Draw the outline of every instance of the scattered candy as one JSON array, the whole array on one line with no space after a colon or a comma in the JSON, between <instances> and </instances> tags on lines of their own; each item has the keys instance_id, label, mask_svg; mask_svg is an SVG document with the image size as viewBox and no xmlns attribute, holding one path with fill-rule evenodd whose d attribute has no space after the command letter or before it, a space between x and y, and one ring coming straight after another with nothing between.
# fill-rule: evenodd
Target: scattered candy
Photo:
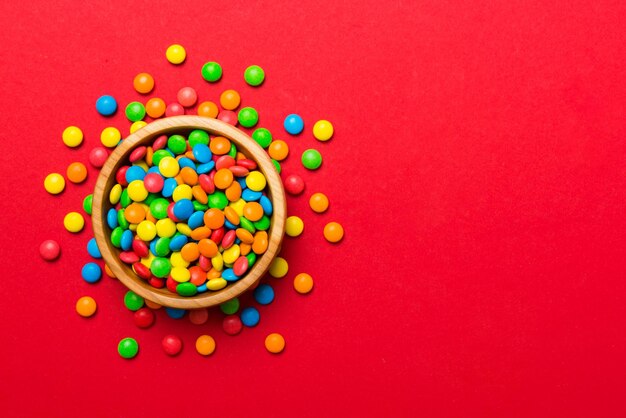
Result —
<instances>
[{"instance_id":1,"label":"scattered candy","mask_svg":"<svg viewBox=\"0 0 626 418\"><path fill-rule=\"evenodd\" d=\"M106 149L100 146L93 148L90 152L89 157L89 161L91 165L97 168L101 168L106 161L108 157L108 153Z\"/></svg>"},{"instance_id":2,"label":"scattered candy","mask_svg":"<svg viewBox=\"0 0 626 418\"><path fill-rule=\"evenodd\" d=\"M166 57L169 62L176 65L183 63L186 57L186 52L183 46L177 44L173 44L167 48L166 53Z\"/></svg>"},{"instance_id":3,"label":"scattered candy","mask_svg":"<svg viewBox=\"0 0 626 418\"><path fill-rule=\"evenodd\" d=\"M125 110L125 114L128 120L134 122L139 121L143 119L146 113L144 105L138 102L132 102L127 105Z\"/></svg>"},{"instance_id":4,"label":"scattered candy","mask_svg":"<svg viewBox=\"0 0 626 418\"><path fill-rule=\"evenodd\" d=\"M222 76L222 68L218 63L214 62L208 62L203 65L201 71L202 77L207 81L212 83L219 81Z\"/></svg>"},{"instance_id":5,"label":"scattered candy","mask_svg":"<svg viewBox=\"0 0 626 418\"><path fill-rule=\"evenodd\" d=\"M189 310L189 321L193 324L197 325L201 325L207 322L209 314L207 309L203 308L199 309Z\"/></svg>"},{"instance_id":6,"label":"scattered candy","mask_svg":"<svg viewBox=\"0 0 626 418\"><path fill-rule=\"evenodd\" d=\"M253 327L257 325L260 320L260 313L256 308L252 307L248 307L243 309L241 313L241 321L245 326L249 327Z\"/></svg>"},{"instance_id":7,"label":"scattered candy","mask_svg":"<svg viewBox=\"0 0 626 418\"><path fill-rule=\"evenodd\" d=\"M56 173L52 173L45 177L44 183L44 187L47 192L54 195L61 193L65 187L65 180L62 175Z\"/></svg>"},{"instance_id":8,"label":"scattered candy","mask_svg":"<svg viewBox=\"0 0 626 418\"><path fill-rule=\"evenodd\" d=\"M147 124L147 122L146 122L142 120L132 123L132 124L129 130L130 134L132 134L136 132L138 130L146 126Z\"/></svg>"},{"instance_id":9,"label":"scattered candy","mask_svg":"<svg viewBox=\"0 0 626 418\"><path fill-rule=\"evenodd\" d=\"M52 261L58 258L60 254L60 246L57 241L51 240L46 240L41 243L40 248L40 254L43 259L47 261Z\"/></svg>"},{"instance_id":10,"label":"scattered candy","mask_svg":"<svg viewBox=\"0 0 626 418\"><path fill-rule=\"evenodd\" d=\"M294 135L300 134L304 128L304 124L303 120L299 115L295 114L290 114L285 118L284 123L284 128L289 134Z\"/></svg>"},{"instance_id":11,"label":"scattered candy","mask_svg":"<svg viewBox=\"0 0 626 418\"><path fill-rule=\"evenodd\" d=\"M168 117L175 116L184 115L185 113L184 107L180 104L175 102L168 105L165 111L165 116Z\"/></svg>"},{"instance_id":12,"label":"scattered candy","mask_svg":"<svg viewBox=\"0 0 626 418\"><path fill-rule=\"evenodd\" d=\"M147 101L145 106L146 114L150 117L154 119L160 118L165 114L166 110L166 105L163 99L159 98L152 98Z\"/></svg>"},{"instance_id":13,"label":"scattered candy","mask_svg":"<svg viewBox=\"0 0 626 418\"><path fill-rule=\"evenodd\" d=\"M181 352L182 348L182 340L178 337L174 335L168 335L163 338L162 343L162 347L165 353L170 356L176 356Z\"/></svg>"},{"instance_id":14,"label":"scattered candy","mask_svg":"<svg viewBox=\"0 0 626 418\"><path fill-rule=\"evenodd\" d=\"M277 278L281 278L285 276L288 272L288 263L284 258L280 257L276 257L270 265L269 269L269 273L272 277Z\"/></svg>"},{"instance_id":15,"label":"scattered candy","mask_svg":"<svg viewBox=\"0 0 626 418\"><path fill-rule=\"evenodd\" d=\"M231 315L236 313L240 307L240 303L237 297L232 299L221 304L220 303L220 308L223 313L227 315Z\"/></svg>"},{"instance_id":16,"label":"scattered candy","mask_svg":"<svg viewBox=\"0 0 626 418\"><path fill-rule=\"evenodd\" d=\"M113 96L108 95L104 95L97 99L96 104L96 108L97 112L103 116L111 116L116 112L117 108L117 103Z\"/></svg>"},{"instance_id":17,"label":"scattered candy","mask_svg":"<svg viewBox=\"0 0 626 418\"><path fill-rule=\"evenodd\" d=\"M190 107L196 104L197 98L197 93L193 88L189 87L183 87L178 91L177 95L177 99L180 104L184 107Z\"/></svg>"},{"instance_id":18,"label":"scattered candy","mask_svg":"<svg viewBox=\"0 0 626 418\"><path fill-rule=\"evenodd\" d=\"M335 222L329 222L324 228L323 232L324 236L328 241L332 243L336 243L340 241L343 237L344 233L343 227L339 223Z\"/></svg>"},{"instance_id":19,"label":"scattered candy","mask_svg":"<svg viewBox=\"0 0 626 418\"><path fill-rule=\"evenodd\" d=\"M118 352L121 357L127 359L132 359L137 355L139 348L138 344L136 340L132 338L124 338L119 342L118 347Z\"/></svg>"},{"instance_id":20,"label":"scattered candy","mask_svg":"<svg viewBox=\"0 0 626 418\"><path fill-rule=\"evenodd\" d=\"M169 316L174 319L182 319L184 316L187 310L168 307L166 307L165 310L168 316Z\"/></svg>"},{"instance_id":21,"label":"scattered candy","mask_svg":"<svg viewBox=\"0 0 626 418\"><path fill-rule=\"evenodd\" d=\"M65 145L72 148L77 147L83 142L83 133L79 127L73 126L69 126L63 131L62 136L63 141Z\"/></svg>"},{"instance_id":22,"label":"scattered candy","mask_svg":"<svg viewBox=\"0 0 626 418\"><path fill-rule=\"evenodd\" d=\"M288 236L292 237L296 237L302 234L304 228L304 224L302 219L296 216L291 216L286 219L285 226L285 231Z\"/></svg>"},{"instance_id":23,"label":"scattered candy","mask_svg":"<svg viewBox=\"0 0 626 418\"><path fill-rule=\"evenodd\" d=\"M239 334L243 327L243 325L240 319L237 315L227 315L224 319L222 324L224 332L229 335L233 336Z\"/></svg>"},{"instance_id":24,"label":"scattered candy","mask_svg":"<svg viewBox=\"0 0 626 418\"><path fill-rule=\"evenodd\" d=\"M239 105L241 100L238 92L234 90L225 90L220 96L220 103L223 108L227 110L232 110L236 109Z\"/></svg>"},{"instance_id":25,"label":"scattered candy","mask_svg":"<svg viewBox=\"0 0 626 418\"><path fill-rule=\"evenodd\" d=\"M219 114L219 110L216 104L210 101L206 101L199 104L197 112L199 116L204 116L212 118L216 118Z\"/></svg>"},{"instance_id":26,"label":"scattered candy","mask_svg":"<svg viewBox=\"0 0 626 418\"><path fill-rule=\"evenodd\" d=\"M272 287L268 284L261 284L253 291L254 298L256 302L262 305L266 305L271 303L274 299L274 291Z\"/></svg>"},{"instance_id":27,"label":"scattered candy","mask_svg":"<svg viewBox=\"0 0 626 418\"><path fill-rule=\"evenodd\" d=\"M64 226L67 231L74 233L80 232L83 228L85 222L83 217L80 213L76 212L69 212L64 218Z\"/></svg>"},{"instance_id":28,"label":"scattered candy","mask_svg":"<svg viewBox=\"0 0 626 418\"><path fill-rule=\"evenodd\" d=\"M132 311L136 311L143 307L144 303L144 299L140 296L130 290L125 293L124 299L124 303L127 309Z\"/></svg>"},{"instance_id":29,"label":"scattered candy","mask_svg":"<svg viewBox=\"0 0 626 418\"><path fill-rule=\"evenodd\" d=\"M97 305L95 301L92 297L86 296L82 296L84 297L79 298L76 304L76 310L79 315L83 317L91 317L95 313L97 309Z\"/></svg>"},{"instance_id":30,"label":"scattered candy","mask_svg":"<svg viewBox=\"0 0 626 418\"><path fill-rule=\"evenodd\" d=\"M258 128L253 132L252 137L262 148L268 148L272 141L272 135L271 133L268 129L264 128Z\"/></svg>"},{"instance_id":31,"label":"scattered candy","mask_svg":"<svg viewBox=\"0 0 626 418\"><path fill-rule=\"evenodd\" d=\"M285 345L285 341L283 336L277 333L272 333L267 336L265 340L265 346L268 351L275 354L281 353L284 349Z\"/></svg>"},{"instance_id":32,"label":"scattered candy","mask_svg":"<svg viewBox=\"0 0 626 418\"><path fill-rule=\"evenodd\" d=\"M320 141L327 141L332 138L334 131L333 125L329 121L325 120L319 120L314 124L313 129L313 134L316 139Z\"/></svg>"},{"instance_id":33,"label":"scattered candy","mask_svg":"<svg viewBox=\"0 0 626 418\"><path fill-rule=\"evenodd\" d=\"M135 311L133 316L134 318L134 322L136 326L143 329L148 328L153 324L155 320L155 316L152 310L148 308L143 307Z\"/></svg>"},{"instance_id":34,"label":"scattered candy","mask_svg":"<svg viewBox=\"0 0 626 418\"><path fill-rule=\"evenodd\" d=\"M154 78L150 74L146 73L140 73L133 79L133 85L136 91L142 94L147 94L151 92L154 87Z\"/></svg>"},{"instance_id":35,"label":"scattered candy","mask_svg":"<svg viewBox=\"0 0 626 418\"><path fill-rule=\"evenodd\" d=\"M82 278L88 283L92 284L97 282L100 280L102 273L100 266L97 263L89 262L84 265L81 271Z\"/></svg>"},{"instance_id":36,"label":"scattered candy","mask_svg":"<svg viewBox=\"0 0 626 418\"><path fill-rule=\"evenodd\" d=\"M198 353L204 356L208 356L212 354L215 350L216 346L215 340L211 336L207 335L202 335L196 339L196 349Z\"/></svg>"},{"instance_id":37,"label":"scattered candy","mask_svg":"<svg viewBox=\"0 0 626 418\"><path fill-rule=\"evenodd\" d=\"M247 83L252 86L258 86L262 84L264 80L265 76L264 70L260 67L256 65L252 65L247 68L244 73L244 78Z\"/></svg>"},{"instance_id":38,"label":"scattered candy","mask_svg":"<svg viewBox=\"0 0 626 418\"><path fill-rule=\"evenodd\" d=\"M317 213L322 213L327 210L329 205L329 201L326 195L318 192L312 195L309 200L309 204L312 210Z\"/></svg>"},{"instance_id":39,"label":"scattered candy","mask_svg":"<svg viewBox=\"0 0 626 418\"><path fill-rule=\"evenodd\" d=\"M258 113L254 108L250 107L244 107L239 111L238 116L238 121L241 126L248 128L250 128L256 125L258 121Z\"/></svg>"},{"instance_id":40,"label":"scattered candy","mask_svg":"<svg viewBox=\"0 0 626 418\"><path fill-rule=\"evenodd\" d=\"M294 288L298 293L303 294L307 294L312 290L313 286L313 279L309 274L305 273L299 273L294 279Z\"/></svg>"},{"instance_id":41,"label":"scattered candy","mask_svg":"<svg viewBox=\"0 0 626 418\"><path fill-rule=\"evenodd\" d=\"M90 256L97 259L103 258L102 257L101 253L97 245L96 238L91 238L87 245L87 251Z\"/></svg>"},{"instance_id":42,"label":"scattered candy","mask_svg":"<svg viewBox=\"0 0 626 418\"><path fill-rule=\"evenodd\" d=\"M285 141L279 140L274 140L268 147L268 152L271 158L278 161L282 161L287 158L289 151L289 147Z\"/></svg>"},{"instance_id":43,"label":"scattered candy","mask_svg":"<svg viewBox=\"0 0 626 418\"><path fill-rule=\"evenodd\" d=\"M104 146L109 148L113 148L117 146L121 139L121 133L117 128L113 127L108 127L102 130L100 137L101 141Z\"/></svg>"},{"instance_id":44,"label":"scattered candy","mask_svg":"<svg viewBox=\"0 0 626 418\"><path fill-rule=\"evenodd\" d=\"M93 196L94 195L90 194L86 196L83 201L83 210L89 215L93 214L92 213L93 200Z\"/></svg>"},{"instance_id":45,"label":"scattered candy","mask_svg":"<svg viewBox=\"0 0 626 418\"><path fill-rule=\"evenodd\" d=\"M80 183L84 181L87 177L87 169L83 163L78 162L74 162L69 165L66 172L67 177L71 182L76 183Z\"/></svg>"},{"instance_id":46,"label":"scattered candy","mask_svg":"<svg viewBox=\"0 0 626 418\"><path fill-rule=\"evenodd\" d=\"M303 152L301 159L303 166L309 170L313 170L317 169L321 166L322 162L322 157L318 150L312 149L308 149Z\"/></svg>"},{"instance_id":47,"label":"scattered candy","mask_svg":"<svg viewBox=\"0 0 626 418\"><path fill-rule=\"evenodd\" d=\"M288 193L292 195L298 195L302 193L305 187L305 184L303 180L299 175L295 174L291 174L284 179L283 183L285 190Z\"/></svg>"}]
</instances>

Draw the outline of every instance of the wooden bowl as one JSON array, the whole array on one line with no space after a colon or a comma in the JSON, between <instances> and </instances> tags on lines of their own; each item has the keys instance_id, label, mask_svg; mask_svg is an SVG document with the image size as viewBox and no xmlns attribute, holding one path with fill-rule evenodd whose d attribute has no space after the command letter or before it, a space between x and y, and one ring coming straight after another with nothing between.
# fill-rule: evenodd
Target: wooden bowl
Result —
<instances>
[{"instance_id":1,"label":"wooden bowl","mask_svg":"<svg viewBox=\"0 0 626 418\"><path fill-rule=\"evenodd\" d=\"M267 270L278 251L284 235L286 204L283 186L275 167L266 153L258 144L242 131L220 120L198 116L177 116L158 120L147 125L124 139L109 157L102 169L97 180L93 197L92 219L95 238L105 262L119 280L132 291L144 298L164 306L186 309L193 309L213 306L236 297L247 290L256 283ZM129 164L128 159L130 152L138 146L148 145L160 135L177 133L186 134L195 129L202 129L213 135L225 137L235 143L238 149L257 162L258 168L267 179L267 193L273 204L273 211L268 237L269 244L267 250L241 279L218 291L209 291L190 297L185 297L172 293L167 288L157 289L136 275L129 265L124 264L119 258L120 250L113 246L110 239L110 230L105 220L105 215L112 206L109 200L110 190L116 182L115 174L122 165Z\"/></svg>"}]
</instances>

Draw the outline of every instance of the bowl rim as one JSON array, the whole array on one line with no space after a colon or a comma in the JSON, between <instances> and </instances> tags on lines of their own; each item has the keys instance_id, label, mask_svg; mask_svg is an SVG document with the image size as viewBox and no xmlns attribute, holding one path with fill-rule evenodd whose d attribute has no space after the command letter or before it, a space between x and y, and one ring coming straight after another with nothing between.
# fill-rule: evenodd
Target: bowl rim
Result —
<instances>
[{"instance_id":1,"label":"bowl rim","mask_svg":"<svg viewBox=\"0 0 626 418\"><path fill-rule=\"evenodd\" d=\"M93 194L92 221L94 235L104 261L114 274L126 287L142 297L163 306L182 309L196 309L214 306L238 296L246 291L263 276L278 253L285 233L286 202L284 189L279 175L265 150L243 131L220 120L201 116L184 115L159 119L148 124L127 137L114 149L102 168L97 179ZM191 297L184 297L173 293L165 288L159 289L153 287L135 273L130 266L122 262L116 254L120 251L113 246L105 229L108 225L104 219L105 205L110 204L108 197L115 180L115 174L122 165L127 164L130 153L138 146L147 145L160 135L193 130L201 129L213 136L223 136L233 142L247 157L256 161L258 168L267 179L268 193L273 205L270 228L268 234L268 248L256 261L252 268L239 280L218 291L201 293Z\"/></svg>"}]
</instances>

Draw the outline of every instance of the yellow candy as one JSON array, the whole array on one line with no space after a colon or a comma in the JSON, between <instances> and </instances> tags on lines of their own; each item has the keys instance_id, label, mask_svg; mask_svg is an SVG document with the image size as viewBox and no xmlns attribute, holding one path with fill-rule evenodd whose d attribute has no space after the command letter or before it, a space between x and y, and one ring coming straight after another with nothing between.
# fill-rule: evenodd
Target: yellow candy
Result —
<instances>
[{"instance_id":1,"label":"yellow candy","mask_svg":"<svg viewBox=\"0 0 626 418\"><path fill-rule=\"evenodd\" d=\"M130 182L127 188L129 198L136 202L140 202L146 199L149 193L146 189L142 180L134 180Z\"/></svg>"},{"instance_id":2,"label":"yellow candy","mask_svg":"<svg viewBox=\"0 0 626 418\"><path fill-rule=\"evenodd\" d=\"M302 219L296 216L291 216L286 219L285 227L285 231L288 236L295 237L299 236L303 232L304 226Z\"/></svg>"},{"instance_id":3,"label":"yellow candy","mask_svg":"<svg viewBox=\"0 0 626 418\"><path fill-rule=\"evenodd\" d=\"M227 281L224 279L220 277L221 278L216 278L212 279L207 282L207 287L210 291L211 290L215 291L223 289L227 285Z\"/></svg>"},{"instance_id":4,"label":"yellow candy","mask_svg":"<svg viewBox=\"0 0 626 418\"><path fill-rule=\"evenodd\" d=\"M136 231L138 226L136 225L138 224L130 224L128 228L130 228L128 229L134 232Z\"/></svg>"},{"instance_id":5,"label":"yellow candy","mask_svg":"<svg viewBox=\"0 0 626 418\"><path fill-rule=\"evenodd\" d=\"M269 269L269 273L272 277L277 278L282 278L287 274L288 270L288 263L284 258L280 257L276 257L271 264Z\"/></svg>"},{"instance_id":6,"label":"yellow candy","mask_svg":"<svg viewBox=\"0 0 626 418\"><path fill-rule=\"evenodd\" d=\"M65 180L61 174L56 173L52 173L45 177L44 183L44 187L47 192L54 195L61 193L65 187Z\"/></svg>"},{"instance_id":7,"label":"yellow candy","mask_svg":"<svg viewBox=\"0 0 626 418\"><path fill-rule=\"evenodd\" d=\"M64 225L67 231L75 233L79 232L83 229L85 221L83 217L80 213L76 212L69 212L64 218Z\"/></svg>"},{"instance_id":8,"label":"yellow candy","mask_svg":"<svg viewBox=\"0 0 626 418\"><path fill-rule=\"evenodd\" d=\"M180 283L184 282L188 282L190 279L190 271L186 268L177 266L172 268L170 274L172 278L176 281Z\"/></svg>"},{"instance_id":9,"label":"yellow candy","mask_svg":"<svg viewBox=\"0 0 626 418\"><path fill-rule=\"evenodd\" d=\"M147 122L143 121L137 121L133 123L130 128L130 133L133 134L133 133L147 125Z\"/></svg>"},{"instance_id":10,"label":"yellow candy","mask_svg":"<svg viewBox=\"0 0 626 418\"><path fill-rule=\"evenodd\" d=\"M111 204L116 205L119 201L121 197L122 191L122 186L119 184L115 184L110 191L109 200Z\"/></svg>"},{"instance_id":11,"label":"yellow candy","mask_svg":"<svg viewBox=\"0 0 626 418\"><path fill-rule=\"evenodd\" d=\"M121 133L117 128L113 127L107 127L102 131L100 136L102 144L107 147L111 148L116 147L121 139Z\"/></svg>"},{"instance_id":12,"label":"yellow candy","mask_svg":"<svg viewBox=\"0 0 626 418\"><path fill-rule=\"evenodd\" d=\"M173 178L178 174L180 169L178 161L172 157L165 157L160 160L159 165L159 170L161 174L165 177Z\"/></svg>"},{"instance_id":13,"label":"yellow candy","mask_svg":"<svg viewBox=\"0 0 626 418\"><path fill-rule=\"evenodd\" d=\"M192 229L185 223L177 223L176 225L176 229L182 234L189 237L191 235L192 231Z\"/></svg>"},{"instance_id":14,"label":"yellow candy","mask_svg":"<svg viewBox=\"0 0 626 418\"><path fill-rule=\"evenodd\" d=\"M64 144L71 148L79 146L82 143L84 138L83 133L79 127L73 126L68 126L63 132L62 137Z\"/></svg>"},{"instance_id":15,"label":"yellow candy","mask_svg":"<svg viewBox=\"0 0 626 418\"><path fill-rule=\"evenodd\" d=\"M333 136L334 130L333 125L329 121L325 120L319 120L314 124L313 129L313 133L314 137L320 141L327 141Z\"/></svg>"},{"instance_id":16,"label":"yellow candy","mask_svg":"<svg viewBox=\"0 0 626 418\"><path fill-rule=\"evenodd\" d=\"M239 200L228 205L231 207L235 210L235 211L240 217L243 216L243 209L247 202L245 200L241 199L239 199Z\"/></svg>"},{"instance_id":17,"label":"yellow candy","mask_svg":"<svg viewBox=\"0 0 626 418\"><path fill-rule=\"evenodd\" d=\"M218 253L218 254L211 258L211 263L214 269L221 272L224 266L223 258L221 253Z\"/></svg>"},{"instance_id":18,"label":"yellow candy","mask_svg":"<svg viewBox=\"0 0 626 418\"><path fill-rule=\"evenodd\" d=\"M176 232L176 224L172 220L168 218L164 218L156 222L156 229L158 237L166 237L168 238L173 236Z\"/></svg>"},{"instance_id":19,"label":"yellow candy","mask_svg":"<svg viewBox=\"0 0 626 418\"><path fill-rule=\"evenodd\" d=\"M188 262L182 258L182 256L180 252L173 252L170 257L170 263L171 263L173 267L185 267L189 266L189 262Z\"/></svg>"},{"instance_id":20,"label":"yellow candy","mask_svg":"<svg viewBox=\"0 0 626 418\"><path fill-rule=\"evenodd\" d=\"M139 166L145 170L146 172L148 171L150 167L146 164L144 160L140 160L142 161L136 162L133 165Z\"/></svg>"},{"instance_id":21,"label":"yellow candy","mask_svg":"<svg viewBox=\"0 0 626 418\"><path fill-rule=\"evenodd\" d=\"M224 251L222 255L224 263L229 264L233 264L237 259L240 255L240 249L239 245L235 244L229 248L225 250Z\"/></svg>"},{"instance_id":22,"label":"yellow candy","mask_svg":"<svg viewBox=\"0 0 626 418\"><path fill-rule=\"evenodd\" d=\"M173 201L176 202L182 199L186 199L191 200L193 197L192 193L192 189L189 185L185 184L181 184L176 187L173 192L172 197Z\"/></svg>"},{"instance_id":23,"label":"yellow candy","mask_svg":"<svg viewBox=\"0 0 626 418\"><path fill-rule=\"evenodd\" d=\"M166 53L166 57L169 62L173 64L181 64L185 60L186 56L186 52L183 46L177 44L173 44L167 48Z\"/></svg>"},{"instance_id":24,"label":"yellow candy","mask_svg":"<svg viewBox=\"0 0 626 418\"><path fill-rule=\"evenodd\" d=\"M136 229L137 234L140 239L144 241L150 241L156 237L157 231L155 224L153 222L146 220L140 222Z\"/></svg>"},{"instance_id":25,"label":"yellow candy","mask_svg":"<svg viewBox=\"0 0 626 418\"><path fill-rule=\"evenodd\" d=\"M264 176L261 172L257 171L252 171L247 175L246 180L246 184L249 189L255 191L261 191L265 188L266 184L266 180Z\"/></svg>"},{"instance_id":26,"label":"yellow candy","mask_svg":"<svg viewBox=\"0 0 626 418\"><path fill-rule=\"evenodd\" d=\"M149 254L147 257L143 258L140 260L141 264L142 264L147 267L150 268L152 262L155 257L153 253L152 255L152 252L149 252Z\"/></svg>"}]
</instances>

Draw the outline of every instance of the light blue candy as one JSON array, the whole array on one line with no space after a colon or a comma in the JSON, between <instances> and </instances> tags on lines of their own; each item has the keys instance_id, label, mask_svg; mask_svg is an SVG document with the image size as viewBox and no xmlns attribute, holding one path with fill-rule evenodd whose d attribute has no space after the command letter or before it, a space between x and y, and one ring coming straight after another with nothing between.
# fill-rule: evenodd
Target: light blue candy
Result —
<instances>
[{"instance_id":1,"label":"light blue candy","mask_svg":"<svg viewBox=\"0 0 626 418\"><path fill-rule=\"evenodd\" d=\"M211 171L215 166L215 162L211 160L211 161L208 162L203 164L198 165L196 170L198 174L205 174Z\"/></svg>"},{"instance_id":2,"label":"light blue candy","mask_svg":"<svg viewBox=\"0 0 626 418\"><path fill-rule=\"evenodd\" d=\"M135 180L142 180L144 179L146 175L146 171L140 166L132 166L127 169L125 176L127 182L129 183Z\"/></svg>"},{"instance_id":3,"label":"light blue candy","mask_svg":"<svg viewBox=\"0 0 626 418\"><path fill-rule=\"evenodd\" d=\"M290 114L285 118L284 123L284 127L287 132L292 135L296 135L302 132L304 127L304 123L302 118L296 114Z\"/></svg>"},{"instance_id":4,"label":"light blue candy","mask_svg":"<svg viewBox=\"0 0 626 418\"><path fill-rule=\"evenodd\" d=\"M132 247L133 237L133 233L131 230L127 229L122 234L120 244L121 248L125 251L129 251Z\"/></svg>"},{"instance_id":5,"label":"light blue candy","mask_svg":"<svg viewBox=\"0 0 626 418\"><path fill-rule=\"evenodd\" d=\"M109 228L113 229L117 227L119 225L118 222L117 212L116 209L112 208L107 212L107 223L109 227Z\"/></svg>"},{"instance_id":6,"label":"light blue candy","mask_svg":"<svg viewBox=\"0 0 626 418\"><path fill-rule=\"evenodd\" d=\"M260 199L262 195L263 195L261 191L254 191L250 189L246 189L242 191L242 196L241 196L244 200L248 202L252 201L256 201Z\"/></svg>"},{"instance_id":7,"label":"light blue candy","mask_svg":"<svg viewBox=\"0 0 626 418\"><path fill-rule=\"evenodd\" d=\"M174 319L179 319L183 318L187 310L174 308L169 307L165 307L165 312L166 310L167 315Z\"/></svg>"},{"instance_id":8,"label":"light blue candy","mask_svg":"<svg viewBox=\"0 0 626 418\"><path fill-rule=\"evenodd\" d=\"M164 185L163 188L161 192L162 196L168 198L172 196L174 191L174 190L178 185L175 179L173 178L168 178L164 181Z\"/></svg>"},{"instance_id":9,"label":"light blue candy","mask_svg":"<svg viewBox=\"0 0 626 418\"><path fill-rule=\"evenodd\" d=\"M237 226L236 226L226 219L225 218L224 224L227 229L237 229Z\"/></svg>"},{"instance_id":10,"label":"light blue candy","mask_svg":"<svg viewBox=\"0 0 626 418\"><path fill-rule=\"evenodd\" d=\"M267 196L263 195L259 200L259 204L260 204L263 210L265 215L270 216L272 215L273 211L273 207L271 201Z\"/></svg>"},{"instance_id":11,"label":"light blue candy","mask_svg":"<svg viewBox=\"0 0 626 418\"><path fill-rule=\"evenodd\" d=\"M171 251L180 251L185 244L187 244L188 240L188 239L185 235L179 234L171 238L170 242L169 247Z\"/></svg>"},{"instance_id":12,"label":"light blue candy","mask_svg":"<svg viewBox=\"0 0 626 418\"><path fill-rule=\"evenodd\" d=\"M250 327L256 326L260 320L260 313L256 308L252 307L247 307L242 310L240 316L241 322L242 320L243 325Z\"/></svg>"},{"instance_id":13,"label":"light blue candy","mask_svg":"<svg viewBox=\"0 0 626 418\"><path fill-rule=\"evenodd\" d=\"M87 251L90 256L97 259L103 258L102 257L101 253L97 245L96 238L91 238L93 239L90 239L87 245Z\"/></svg>"},{"instance_id":14,"label":"light blue candy","mask_svg":"<svg viewBox=\"0 0 626 418\"><path fill-rule=\"evenodd\" d=\"M196 166L194 162L190 159L186 157L183 157L178 160L179 166L181 169L185 167L188 167L193 169L196 170Z\"/></svg>"},{"instance_id":15,"label":"light blue candy","mask_svg":"<svg viewBox=\"0 0 626 418\"><path fill-rule=\"evenodd\" d=\"M236 281L240 278L234 272L232 268L227 268L229 269L224 269L222 272L222 278L227 281L230 282Z\"/></svg>"},{"instance_id":16,"label":"light blue candy","mask_svg":"<svg viewBox=\"0 0 626 418\"><path fill-rule=\"evenodd\" d=\"M81 271L82 278L87 282L92 284L98 282L102 276L102 272L100 267L97 263L89 262L91 263L86 263L83 267Z\"/></svg>"},{"instance_id":17,"label":"light blue candy","mask_svg":"<svg viewBox=\"0 0 626 418\"><path fill-rule=\"evenodd\" d=\"M97 99L96 104L96 109L100 114L104 116L108 116L112 115L116 112L117 108L117 103L114 97L107 95L103 95Z\"/></svg>"},{"instance_id":18,"label":"light blue candy","mask_svg":"<svg viewBox=\"0 0 626 418\"><path fill-rule=\"evenodd\" d=\"M181 199L175 203L173 208L173 212L174 216L180 220L186 220L192 215L194 211L194 207L192 202L188 199Z\"/></svg>"},{"instance_id":19,"label":"light blue candy","mask_svg":"<svg viewBox=\"0 0 626 418\"><path fill-rule=\"evenodd\" d=\"M207 145L202 143L199 143L194 146L192 151L195 159L201 163L207 163L212 160L212 153L210 149Z\"/></svg>"},{"instance_id":20,"label":"light blue candy","mask_svg":"<svg viewBox=\"0 0 626 418\"><path fill-rule=\"evenodd\" d=\"M188 225L192 230L197 228L203 225L204 223L204 212L202 211L195 211L189 218L187 222Z\"/></svg>"}]
</instances>

